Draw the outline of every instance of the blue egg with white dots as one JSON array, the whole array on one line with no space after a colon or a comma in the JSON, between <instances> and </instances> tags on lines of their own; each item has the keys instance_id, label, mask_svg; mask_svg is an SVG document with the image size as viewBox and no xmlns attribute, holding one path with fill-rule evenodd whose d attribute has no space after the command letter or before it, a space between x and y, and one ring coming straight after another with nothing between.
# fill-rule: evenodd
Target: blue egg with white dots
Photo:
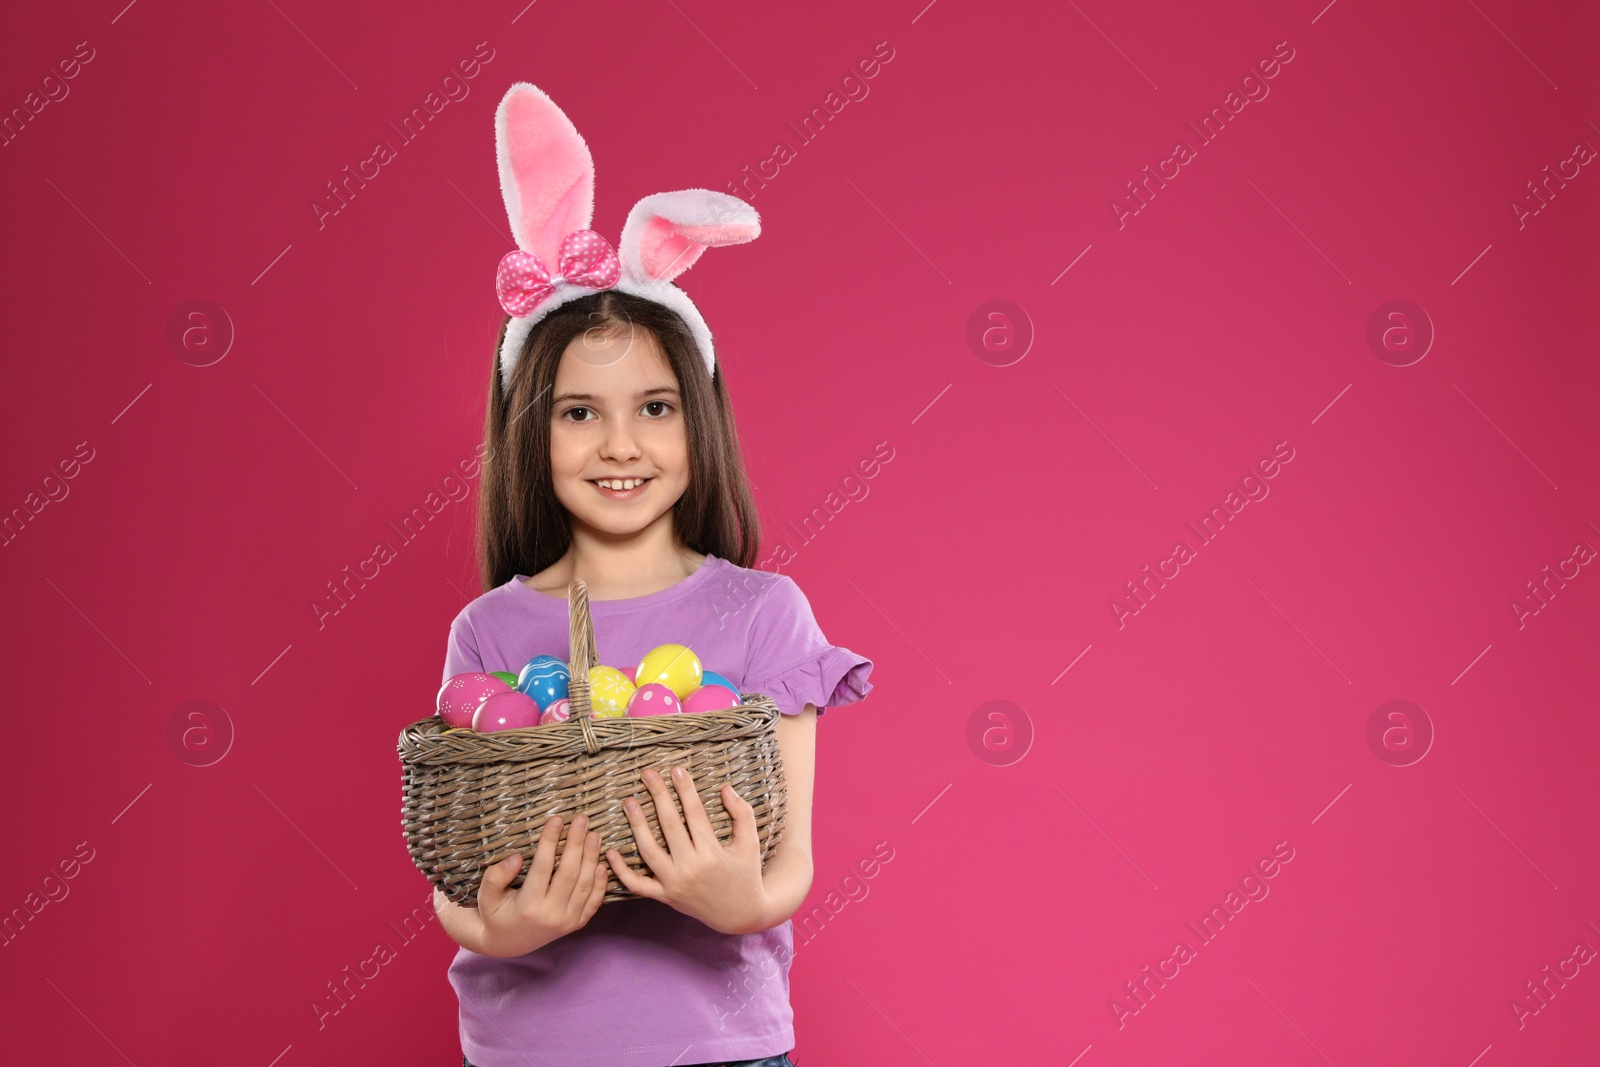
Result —
<instances>
[{"instance_id":1,"label":"blue egg with white dots","mask_svg":"<svg viewBox=\"0 0 1600 1067\"><path fill-rule=\"evenodd\" d=\"M541 712L547 709L557 701L569 697L570 672L567 664L552 655L538 655L529 660L519 673L515 689L534 700Z\"/></svg>"},{"instance_id":2,"label":"blue egg with white dots","mask_svg":"<svg viewBox=\"0 0 1600 1067\"><path fill-rule=\"evenodd\" d=\"M701 686L712 685L720 685L728 689L737 695L742 695L741 689L726 678L718 673L707 670L703 672Z\"/></svg>"}]
</instances>

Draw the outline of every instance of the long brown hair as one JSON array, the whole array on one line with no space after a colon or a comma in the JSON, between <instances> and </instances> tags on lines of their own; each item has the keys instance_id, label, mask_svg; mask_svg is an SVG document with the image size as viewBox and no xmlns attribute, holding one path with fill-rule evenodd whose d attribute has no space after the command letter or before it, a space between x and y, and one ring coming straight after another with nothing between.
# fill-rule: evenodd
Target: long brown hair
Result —
<instances>
[{"instance_id":1,"label":"long brown hair","mask_svg":"<svg viewBox=\"0 0 1600 1067\"><path fill-rule=\"evenodd\" d=\"M681 317L660 303L615 290L605 290L564 303L535 324L518 357L506 395L498 359L490 374L477 534L481 575L486 591L508 582L518 574L535 575L559 560L571 543L569 516L554 493L550 462L552 398L557 369L570 341L587 331L644 328L654 335L678 383L685 422L690 473L688 487L673 508L673 526L680 542L697 553L712 554L743 567L753 567L759 551L759 523L744 468L729 396L720 367L708 378L699 350ZM496 341L496 353L505 334L508 317Z\"/></svg>"}]
</instances>

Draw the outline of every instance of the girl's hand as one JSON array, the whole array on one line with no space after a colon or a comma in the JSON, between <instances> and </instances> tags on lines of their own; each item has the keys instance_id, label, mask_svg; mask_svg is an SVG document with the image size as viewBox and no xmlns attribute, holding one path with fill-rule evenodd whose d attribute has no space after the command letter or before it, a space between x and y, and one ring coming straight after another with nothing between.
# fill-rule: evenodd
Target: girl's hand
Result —
<instances>
[{"instance_id":1,"label":"girl's hand","mask_svg":"<svg viewBox=\"0 0 1600 1067\"><path fill-rule=\"evenodd\" d=\"M532 865L519 890L507 888L523 863L520 854L509 857L484 870L477 899L481 927L478 938L483 954L504 958L527 954L585 925L599 909L607 884L604 864L599 863L599 835L591 832L583 840L583 848L575 847L587 826L586 816L580 815L571 824L559 865L555 865L554 857L563 821L560 816L551 816L540 830Z\"/></svg>"},{"instance_id":2,"label":"girl's hand","mask_svg":"<svg viewBox=\"0 0 1600 1067\"><path fill-rule=\"evenodd\" d=\"M656 877L636 873L615 850L607 850L607 858L620 883L641 896L659 900L721 932L731 934L754 932L768 927L771 908L763 883L758 834L753 808L729 785L722 787L722 801L733 822L730 844L720 843L686 768L673 767L674 785L688 824L679 815L660 775L648 767L642 773L668 848L658 845L636 798L629 798L623 805L641 856Z\"/></svg>"}]
</instances>

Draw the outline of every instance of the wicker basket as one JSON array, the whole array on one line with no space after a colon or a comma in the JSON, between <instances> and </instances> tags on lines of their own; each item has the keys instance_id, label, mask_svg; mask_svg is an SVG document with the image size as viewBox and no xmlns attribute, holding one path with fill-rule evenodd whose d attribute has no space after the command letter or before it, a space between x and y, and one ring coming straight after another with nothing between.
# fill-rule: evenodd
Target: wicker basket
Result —
<instances>
[{"instance_id":1,"label":"wicker basket","mask_svg":"<svg viewBox=\"0 0 1600 1067\"><path fill-rule=\"evenodd\" d=\"M520 888L531 864L539 832L548 816L559 813L564 821L557 859L565 848L571 821L580 813L588 816L589 830L599 834L608 883L602 903L637 897L620 883L605 861L605 849L616 849L632 869L648 875L621 801L635 795L658 845L667 848L641 770L653 766L662 776L678 816L683 814L668 772L681 762L688 770L719 841L729 840L733 826L721 800L721 786L729 784L754 807L764 866L782 837L787 791L775 728L782 712L768 696L742 693L740 706L727 710L643 717L591 718L588 671L599 663L585 583L574 579L569 586L570 668L570 719L564 722L488 733L450 731L436 714L403 729L398 742L403 787L402 824L414 864L454 903L475 908L482 870L514 853L525 858L511 887Z\"/></svg>"}]
</instances>

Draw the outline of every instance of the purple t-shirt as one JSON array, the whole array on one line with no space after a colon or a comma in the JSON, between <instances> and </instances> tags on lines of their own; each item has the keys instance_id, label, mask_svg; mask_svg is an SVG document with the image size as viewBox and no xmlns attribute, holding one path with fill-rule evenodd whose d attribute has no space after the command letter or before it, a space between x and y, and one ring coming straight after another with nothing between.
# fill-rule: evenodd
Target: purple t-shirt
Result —
<instances>
[{"instance_id":1,"label":"purple t-shirt","mask_svg":"<svg viewBox=\"0 0 1600 1067\"><path fill-rule=\"evenodd\" d=\"M651 1067L773 1057L795 1046L788 980L793 951L792 922L753 934L724 935L656 900L630 899L605 903L584 927L520 958L496 958L460 948L448 971L460 1003L460 1041L473 1067ZM710 670L723 675L745 692L766 694L787 714L853 703L870 693L871 661L826 641L800 588L787 576L738 566L710 554L695 572L673 586L641 597L590 602L599 660L610 665L635 666L650 649L665 643L687 644ZM452 623L442 681L467 671L518 671L535 654L570 658L567 600L530 589L519 575L467 604Z\"/></svg>"}]
</instances>

